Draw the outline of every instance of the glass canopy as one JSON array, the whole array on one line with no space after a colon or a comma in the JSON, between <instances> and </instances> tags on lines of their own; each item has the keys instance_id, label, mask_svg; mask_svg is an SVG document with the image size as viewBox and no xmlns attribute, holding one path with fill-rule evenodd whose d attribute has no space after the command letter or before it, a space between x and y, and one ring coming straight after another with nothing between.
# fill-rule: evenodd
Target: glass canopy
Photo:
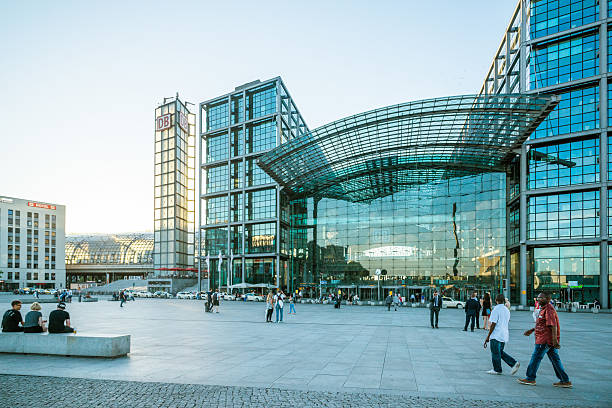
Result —
<instances>
[{"instance_id":1,"label":"glass canopy","mask_svg":"<svg viewBox=\"0 0 612 408\"><path fill-rule=\"evenodd\" d=\"M279 146L260 157L258 164L293 197L323 197L341 199L353 202L368 201L395 193L407 187L432 181L488 172L504 171L507 163L514 153L561 100L556 95L536 95L502 94L498 95L466 95L403 103L366 112L332 122Z\"/></svg>"},{"instance_id":2,"label":"glass canopy","mask_svg":"<svg viewBox=\"0 0 612 408\"><path fill-rule=\"evenodd\" d=\"M153 258L152 257L154 245L153 234L149 233L144 233L140 234L110 235L76 236L67 236L65 248L66 264L153 264Z\"/></svg>"}]
</instances>

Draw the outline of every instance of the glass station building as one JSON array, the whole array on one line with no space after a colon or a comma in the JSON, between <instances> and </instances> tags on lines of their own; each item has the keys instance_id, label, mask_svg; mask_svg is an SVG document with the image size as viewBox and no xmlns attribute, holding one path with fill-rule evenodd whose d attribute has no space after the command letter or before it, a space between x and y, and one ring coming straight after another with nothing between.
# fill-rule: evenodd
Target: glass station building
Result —
<instances>
[{"instance_id":1,"label":"glass station building","mask_svg":"<svg viewBox=\"0 0 612 408\"><path fill-rule=\"evenodd\" d=\"M210 274L218 270L214 261L222 251L222 275L232 259L233 276L217 276L221 285L266 283L314 296L339 289L366 299L380 296L378 288L427 297L435 287L462 300L472 291L506 292L513 304L532 305L535 291L550 290L557 299L590 302L596 298L609 308L610 268L609 234L612 230L608 136L609 98L609 75L612 27L608 28L609 3L595 0L520 0L478 94L405 103L355 115L309 131L279 78L246 86L201 104L201 214L202 254L210 254Z\"/></svg>"}]
</instances>

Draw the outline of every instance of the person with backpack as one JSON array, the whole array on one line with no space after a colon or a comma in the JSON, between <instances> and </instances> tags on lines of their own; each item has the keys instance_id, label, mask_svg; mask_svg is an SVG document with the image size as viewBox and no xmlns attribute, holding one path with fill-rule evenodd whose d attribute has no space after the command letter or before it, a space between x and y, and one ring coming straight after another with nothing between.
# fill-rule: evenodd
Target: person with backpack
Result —
<instances>
[{"instance_id":1,"label":"person with backpack","mask_svg":"<svg viewBox=\"0 0 612 408\"><path fill-rule=\"evenodd\" d=\"M219 313L219 294L218 290L215 289L215 290L212 296L212 302L215 313Z\"/></svg>"},{"instance_id":2,"label":"person with backpack","mask_svg":"<svg viewBox=\"0 0 612 408\"><path fill-rule=\"evenodd\" d=\"M282 322L283 320L283 316L284 296L283 292L279 290L274 298L275 303L276 315L276 323Z\"/></svg>"}]
</instances>

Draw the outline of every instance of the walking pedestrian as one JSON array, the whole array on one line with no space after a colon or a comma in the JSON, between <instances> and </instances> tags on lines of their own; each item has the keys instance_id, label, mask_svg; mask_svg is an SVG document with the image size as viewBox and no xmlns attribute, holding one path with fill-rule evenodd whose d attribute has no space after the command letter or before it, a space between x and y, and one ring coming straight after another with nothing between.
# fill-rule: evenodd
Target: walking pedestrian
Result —
<instances>
[{"instance_id":1,"label":"walking pedestrian","mask_svg":"<svg viewBox=\"0 0 612 408\"><path fill-rule=\"evenodd\" d=\"M295 300L292 294L289 298L290 306L289 314L296 314L295 305Z\"/></svg>"},{"instance_id":2,"label":"walking pedestrian","mask_svg":"<svg viewBox=\"0 0 612 408\"><path fill-rule=\"evenodd\" d=\"M126 301L126 296L124 291L122 290L120 293L120 307L123 307L123 305Z\"/></svg>"},{"instance_id":3,"label":"walking pedestrian","mask_svg":"<svg viewBox=\"0 0 612 408\"><path fill-rule=\"evenodd\" d=\"M503 294L498 294L495 299L497 304L491 313L490 318L491 323L489 331L484 343L484 349L490 340L490 346L493 369L486 372L489 374L496 375L502 375L501 359L512 368L511 375L515 375L521 364L504 351L505 344L509 341L509 329L510 311L504 306L505 298Z\"/></svg>"},{"instance_id":4,"label":"walking pedestrian","mask_svg":"<svg viewBox=\"0 0 612 408\"><path fill-rule=\"evenodd\" d=\"M490 293L486 292L488 293L485 293L484 298L482 304L483 328L483 329L488 330L489 330L489 321L492 307Z\"/></svg>"},{"instance_id":5,"label":"walking pedestrian","mask_svg":"<svg viewBox=\"0 0 612 408\"><path fill-rule=\"evenodd\" d=\"M430 302L430 322L432 328L438 328L438 319L440 310L442 307L442 297L435 290ZM434 316L435 318L435 326L434 323ZM423 297L424 299L424 294Z\"/></svg>"},{"instance_id":6,"label":"walking pedestrian","mask_svg":"<svg viewBox=\"0 0 612 408\"><path fill-rule=\"evenodd\" d=\"M394 310L397 311L397 307L399 306L400 302L400 298L398 294L396 292L393 297L393 300Z\"/></svg>"},{"instance_id":7,"label":"walking pedestrian","mask_svg":"<svg viewBox=\"0 0 612 408\"><path fill-rule=\"evenodd\" d=\"M549 292L543 292L538 295L537 300L540 306L540 310L535 327L524 332L524 336L530 336L535 330L535 346L526 374L526 378L518 379L518 382L525 385L536 385L536 374L544 354L546 354L551 362L555 373L560 381L553 384L554 387L572 388L572 384L563 366L558 353L560 346L560 327L557 313L553 306L550 304L551 296Z\"/></svg>"},{"instance_id":8,"label":"walking pedestrian","mask_svg":"<svg viewBox=\"0 0 612 408\"><path fill-rule=\"evenodd\" d=\"M471 331L474 332L475 321L478 316L478 312L480 308L480 303L478 300L476 291L474 292L472 298L467 301L465 309L465 323L463 331L467 331L468 324L472 323L471 324Z\"/></svg>"},{"instance_id":9,"label":"walking pedestrian","mask_svg":"<svg viewBox=\"0 0 612 408\"><path fill-rule=\"evenodd\" d=\"M413 303L415 303L415 297L414 293L412 294L411 294L410 298L410 302Z\"/></svg>"},{"instance_id":10,"label":"walking pedestrian","mask_svg":"<svg viewBox=\"0 0 612 408\"><path fill-rule=\"evenodd\" d=\"M385 300L386 306L387 304L388 311L390 311L391 304L393 303L393 298L390 292L389 294Z\"/></svg>"}]
</instances>

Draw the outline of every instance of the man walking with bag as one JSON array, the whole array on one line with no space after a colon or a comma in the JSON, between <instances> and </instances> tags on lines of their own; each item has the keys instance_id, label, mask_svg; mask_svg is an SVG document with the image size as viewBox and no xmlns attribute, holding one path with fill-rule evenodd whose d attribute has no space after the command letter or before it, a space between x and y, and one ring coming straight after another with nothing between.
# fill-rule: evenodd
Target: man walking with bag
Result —
<instances>
[{"instance_id":1,"label":"man walking with bag","mask_svg":"<svg viewBox=\"0 0 612 408\"><path fill-rule=\"evenodd\" d=\"M551 297L550 293L544 292L538 295L537 300L540 306L540 311L537 317L535 327L524 332L524 336L530 336L535 330L535 347L524 379L518 379L518 382L525 385L536 385L536 374L545 353L551 362L555 373L560 381L553 384L554 387L568 388L572 388L572 384L561 362L558 352L560 345L560 327L557 312L550 303Z\"/></svg>"}]
</instances>

